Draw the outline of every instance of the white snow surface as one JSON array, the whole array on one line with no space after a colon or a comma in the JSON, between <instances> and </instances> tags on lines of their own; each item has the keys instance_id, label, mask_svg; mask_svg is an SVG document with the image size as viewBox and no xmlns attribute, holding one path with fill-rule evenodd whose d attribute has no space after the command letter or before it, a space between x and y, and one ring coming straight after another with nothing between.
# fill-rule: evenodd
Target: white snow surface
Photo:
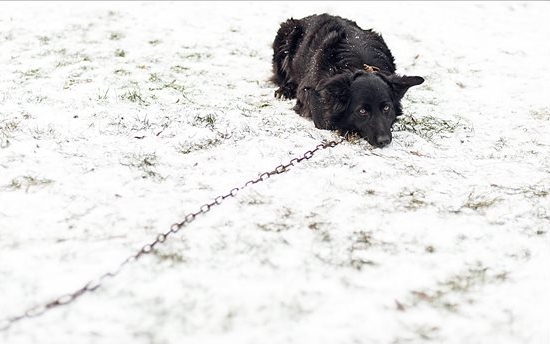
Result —
<instances>
[{"instance_id":1,"label":"white snow surface","mask_svg":"<svg viewBox=\"0 0 550 344\"><path fill-rule=\"evenodd\" d=\"M270 83L272 42L281 21L323 12L344 16L381 33L392 51L400 74L424 76L425 84L410 89L403 102L404 116L395 127L392 145L375 150L365 141L355 139L321 151L284 173L244 189L175 234L76 301L32 318L25 318L0 331L0 343L346 343L550 343L550 2L343 2L66 2L0 3L0 323L75 290L110 271L187 214L263 173L304 154L325 140L338 140L337 133L316 129L311 121L292 112L293 101L274 100L275 85Z\"/></svg>"}]
</instances>

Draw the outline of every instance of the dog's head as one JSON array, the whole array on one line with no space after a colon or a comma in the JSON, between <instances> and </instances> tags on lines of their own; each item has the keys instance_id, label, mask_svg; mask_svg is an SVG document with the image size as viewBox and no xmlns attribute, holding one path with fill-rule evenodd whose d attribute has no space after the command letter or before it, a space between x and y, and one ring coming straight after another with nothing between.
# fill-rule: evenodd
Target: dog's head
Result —
<instances>
[{"instance_id":1,"label":"dog's head","mask_svg":"<svg viewBox=\"0 0 550 344\"><path fill-rule=\"evenodd\" d=\"M411 87L423 83L424 79L418 76L400 76L395 74L387 75L377 73L360 71L355 73L348 72L334 76L321 82L316 88L324 108L324 112L329 115L330 124L337 129L348 131L357 132L373 146L380 147L388 145L392 141L391 126L402 113L400 102L407 90Z\"/></svg>"}]
</instances>

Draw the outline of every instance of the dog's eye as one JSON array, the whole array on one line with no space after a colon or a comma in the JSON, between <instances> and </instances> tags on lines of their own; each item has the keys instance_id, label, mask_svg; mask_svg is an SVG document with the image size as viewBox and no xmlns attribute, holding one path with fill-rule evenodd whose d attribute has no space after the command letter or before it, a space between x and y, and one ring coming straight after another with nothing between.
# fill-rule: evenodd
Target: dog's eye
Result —
<instances>
[{"instance_id":1,"label":"dog's eye","mask_svg":"<svg viewBox=\"0 0 550 344\"><path fill-rule=\"evenodd\" d=\"M359 114L363 116L367 115L368 113L368 111L364 108L360 108L358 111Z\"/></svg>"},{"instance_id":2,"label":"dog's eye","mask_svg":"<svg viewBox=\"0 0 550 344\"><path fill-rule=\"evenodd\" d=\"M390 110L390 106L389 104L385 104L382 109L384 113L385 112L389 112Z\"/></svg>"}]
</instances>

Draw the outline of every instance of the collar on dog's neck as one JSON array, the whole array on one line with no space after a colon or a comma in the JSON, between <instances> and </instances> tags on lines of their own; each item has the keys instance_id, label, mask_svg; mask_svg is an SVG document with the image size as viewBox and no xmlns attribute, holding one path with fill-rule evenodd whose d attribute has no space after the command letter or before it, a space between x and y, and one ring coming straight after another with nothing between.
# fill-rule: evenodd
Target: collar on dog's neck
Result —
<instances>
[{"instance_id":1,"label":"collar on dog's neck","mask_svg":"<svg viewBox=\"0 0 550 344\"><path fill-rule=\"evenodd\" d=\"M363 64L363 68L367 73L371 73L380 72L380 69L378 67L372 66L365 64Z\"/></svg>"}]
</instances>

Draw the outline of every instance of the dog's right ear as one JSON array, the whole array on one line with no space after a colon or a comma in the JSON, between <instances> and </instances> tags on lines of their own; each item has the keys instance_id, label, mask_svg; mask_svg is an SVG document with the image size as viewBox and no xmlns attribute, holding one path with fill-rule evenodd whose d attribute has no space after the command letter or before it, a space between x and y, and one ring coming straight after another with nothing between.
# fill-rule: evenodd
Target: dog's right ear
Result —
<instances>
[{"instance_id":1,"label":"dog's right ear","mask_svg":"<svg viewBox=\"0 0 550 344\"><path fill-rule=\"evenodd\" d=\"M334 115L344 112L347 108L350 96L350 86L353 80L353 75L350 73L343 73L324 80L317 85L316 90L320 94L321 101L326 111Z\"/></svg>"},{"instance_id":2,"label":"dog's right ear","mask_svg":"<svg viewBox=\"0 0 550 344\"><path fill-rule=\"evenodd\" d=\"M391 84L397 99L401 99L410 87L422 84L424 82L424 78L417 76L399 76L395 74L391 74L388 78Z\"/></svg>"}]
</instances>

